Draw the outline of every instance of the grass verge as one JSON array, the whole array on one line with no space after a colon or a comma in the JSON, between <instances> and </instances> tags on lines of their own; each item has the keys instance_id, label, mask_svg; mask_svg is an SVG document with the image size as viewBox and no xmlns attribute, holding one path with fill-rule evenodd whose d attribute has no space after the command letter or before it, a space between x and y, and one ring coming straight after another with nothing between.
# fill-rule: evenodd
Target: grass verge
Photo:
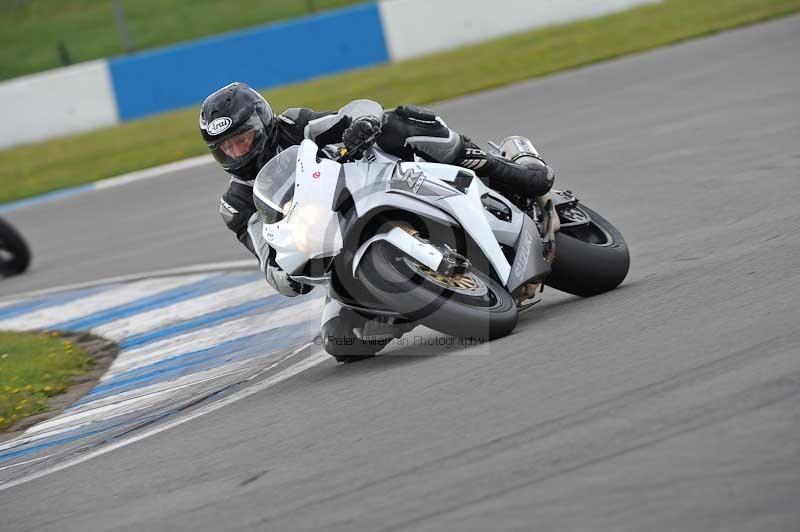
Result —
<instances>
[{"instance_id":1,"label":"grass verge","mask_svg":"<svg viewBox=\"0 0 800 532\"><path fill-rule=\"evenodd\" d=\"M44 411L47 407L48 400L65 392L75 377L90 371L93 366L92 358L79 346L69 339L62 338L57 334L26 334L6 332L0 332L0 430L7 428L21 420Z\"/></svg>"},{"instance_id":2,"label":"grass verge","mask_svg":"<svg viewBox=\"0 0 800 532\"><path fill-rule=\"evenodd\" d=\"M116 24L112 1L106 0L0 0L0 25L3 29L3 45L0 49L0 79L7 79L63 65L58 45L62 43L74 63L118 55L124 53L122 37ZM263 24L276 20L300 17L310 12L340 7L367 0L272 0L257 2L250 0L120 0L135 51Z\"/></svg>"},{"instance_id":3,"label":"grass verge","mask_svg":"<svg viewBox=\"0 0 800 532\"><path fill-rule=\"evenodd\" d=\"M800 0L667 0L659 3L604 17L534 31L419 59L347 73L264 92L276 109L293 106L306 106L319 109L335 109L350 100L365 97L377 100L387 107L409 102L429 103L585 65L781 16L800 11ZM197 108L192 108L132 122L113 128L0 152L0 203L23 198L205 153L206 149L197 131Z\"/></svg>"}]
</instances>

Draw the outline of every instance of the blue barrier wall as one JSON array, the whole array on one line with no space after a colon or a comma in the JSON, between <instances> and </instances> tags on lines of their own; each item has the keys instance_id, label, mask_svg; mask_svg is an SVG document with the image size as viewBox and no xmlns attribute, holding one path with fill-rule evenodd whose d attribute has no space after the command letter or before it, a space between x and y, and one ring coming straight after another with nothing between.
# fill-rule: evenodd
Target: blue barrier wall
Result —
<instances>
[{"instance_id":1,"label":"blue barrier wall","mask_svg":"<svg viewBox=\"0 0 800 532\"><path fill-rule=\"evenodd\" d=\"M111 60L110 68L120 119L127 120L201 103L208 94L233 81L243 81L258 89L300 81L326 74L387 62L389 58L377 4L367 4L293 21L201 40L185 44Z\"/></svg>"}]
</instances>

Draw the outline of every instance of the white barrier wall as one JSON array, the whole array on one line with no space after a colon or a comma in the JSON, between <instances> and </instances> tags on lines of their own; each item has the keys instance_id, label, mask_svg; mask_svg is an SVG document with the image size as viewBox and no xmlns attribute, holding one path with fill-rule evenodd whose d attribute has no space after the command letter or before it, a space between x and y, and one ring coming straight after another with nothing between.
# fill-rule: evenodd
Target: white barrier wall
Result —
<instances>
[{"instance_id":1,"label":"white barrier wall","mask_svg":"<svg viewBox=\"0 0 800 532\"><path fill-rule=\"evenodd\" d=\"M396 61L479 42L548 25L593 17L630 8L640 4L653 3L661 0L383 0L380 4L381 17L391 60Z\"/></svg>"},{"instance_id":2,"label":"white barrier wall","mask_svg":"<svg viewBox=\"0 0 800 532\"><path fill-rule=\"evenodd\" d=\"M113 87L106 61L101 60L53 70L33 75L18 78L0 83L0 102L3 102L2 118L6 126L0 129L0 149L86 131L119 123Z\"/></svg>"},{"instance_id":3,"label":"white barrier wall","mask_svg":"<svg viewBox=\"0 0 800 532\"><path fill-rule=\"evenodd\" d=\"M298 81L346 69L400 60L474 43L539 27L597 16L660 0L382 0L378 3L359 4L350 8L278 24L267 25L257 32L251 29L127 57L90 62L11 80L0 83L1 114L6 127L0 130L0 149L97 129L155 113L183 107L199 101L213 89L232 79L241 79L262 88L267 83ZM249 39L276 40L289 43L302 38L310 50L331 39L320 33L319 27L341 32L344 23L354 24L359 30L347 33L338 56L322 56L321 63L308 62L303 73L291 68L289 77L274 77L275 70L252 71L253 60L247 53L259 54L264 45L251 46ZM224 62L231 69L215 72L222 80L211 79L202 66L208 62L209 46L217 53L237 60Z\"/></svg>"}]
</instances>

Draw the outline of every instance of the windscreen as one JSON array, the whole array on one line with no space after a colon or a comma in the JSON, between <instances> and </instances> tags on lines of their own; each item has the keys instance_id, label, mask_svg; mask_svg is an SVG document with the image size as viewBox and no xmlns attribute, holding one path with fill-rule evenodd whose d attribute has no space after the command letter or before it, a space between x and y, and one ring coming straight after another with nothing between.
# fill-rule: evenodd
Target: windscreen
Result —
<instances>
[{"instance_id":1,"label":"windscreen","mask_svg":"<svg viewBox=\"0 0 800 532\"><path fill-rule=\"evenodd\" d=\"M255 182L255 195L267 202L269 206L282 214L288 203L292 200L296 178L296 168L299 146L293 146L274 157L260 171Z\"/></svg>"}]
</instances>

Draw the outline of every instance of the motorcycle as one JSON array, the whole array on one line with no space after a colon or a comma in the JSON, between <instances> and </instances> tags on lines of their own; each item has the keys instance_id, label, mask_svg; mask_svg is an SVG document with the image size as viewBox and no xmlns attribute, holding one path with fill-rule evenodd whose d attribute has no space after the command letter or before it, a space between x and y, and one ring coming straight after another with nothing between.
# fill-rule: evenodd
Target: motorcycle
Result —
<instances>
[{"instance_id":1,"label":"motorcycle","mask_svg":"<svg viewBox=\"0 0 800 532\"><path fill-rule=\"evenodd\" d=\"M14 227L0 217L0 276L7 276L16 275L24 272L28 268L31 258L31 254L28 246L22 236L18 233Z\"/></svg>"},{"instance_id":2,"label":"motorcycle","mask_svg":"<svg viewBox=\"0 0 800 532\"><path fill-rule=\"evenodd\" d=\"M340 361L352 361L373 356L391 341L421 324L454 337L491 340L511 334L517 324L519 313L532 307L531 292L544 284L584 298L616 288L628 274L629 252L621 233L603 217L580 202L570 191L554 191L522 211L514 202L487 187L471 170L446 164L402 161L370 145L356 161L345 149L321 148L307 140L279 154L261 169L254 186L254 200L263 224L262 235L274 253L273 260L298 283L328 286L329 303L322 317L322 338L326 351ZM495 148L501 155L515 148L514 136Z\"/></svg>"}]
</instances>

